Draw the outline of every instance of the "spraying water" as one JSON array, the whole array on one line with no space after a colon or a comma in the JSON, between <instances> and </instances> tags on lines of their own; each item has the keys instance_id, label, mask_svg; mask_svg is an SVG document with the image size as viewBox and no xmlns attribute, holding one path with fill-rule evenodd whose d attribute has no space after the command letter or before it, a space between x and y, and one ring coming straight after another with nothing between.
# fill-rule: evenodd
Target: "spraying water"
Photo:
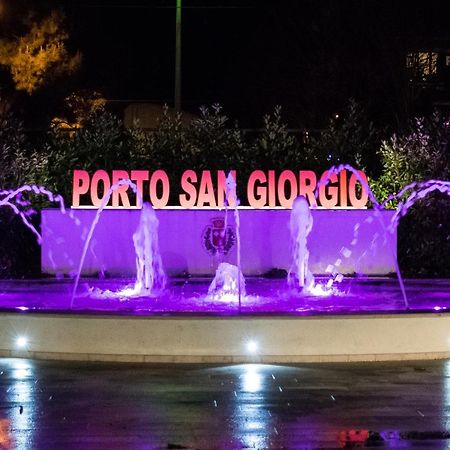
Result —
<instances>
[{"instance_id":1,"label":"spraying water","mask_svg":"<svg viewBox=\"0 0 450 450\"><path fill-rule=\"evenodd\" d=\"M393 217L390 226L393 231L398 225L400 220L416 202L424 198L428 195L435 191L437 191L450 196L450 181L433 180L429 180L424 182L414 182L407 185L401 189L399 193L390 195L383 203L384 207L389 201L399 199L406 195L409 191L407 198L402 202L400 202Z\"/></svg>"},{"instance_id":2,"label":"spraying water","mask_svg":"<svg viewBox=\"0 0 450 450\"><path fill-rule=\"evenodd\" d=\"M136 295L150 294L156 291L163 289L166 283L166 277L162 265L158 239L158 220L152 206L148 203L144 203L141 214L139 225L136 231L133 235L133 240L136 253L136 262L137 276L134 289Z\"/></svg>"},{"instance_id":3,"label":"spraying water","mask_svg":"<svg viewBox=\"0 0 450 450\"><path fill-rule=\"evenodd\" d=\"M126 185L130 187L136 195L138 200L138 204L141 205L143 204L142 197L135 183L128 179L123 179L111 186L104 196L95 216L90 228L84 245L82 254L77 271L73 289L71 299L70 308L72 308L74 300L77 290L82 270L88 249L94 232L100 218L102 212L108 203L113 192L122 186Z\"/></svg>"},{"instance_id":4,"label":"spraying water","mask_svg":"<svg viewBox=\"0 0 450 450\"><path fill-rule=\"evenodd\" d=\"M231 301L235 301L239 299L239 295L245 295L245 280L241 272L237 266L225 262L221 262L218 267L214 278L208 289L208 295L211 299L230 302Z\"/></svg>"},{"instance_id":5,"label":"spraying water","mask_svg":"<svg viewBox=\"0 0 450 450\"><path fill-rule=\"evenodd\" d=\"M340 164L342 165L330 167L324 179L319 182L316 188L316 196L317 198L320 186L325 185L329 182L332 175L337 174L344 170L349 170L354 174L359 182L366 191L373 205L375 216L380 223L384 232L394 232L397 228L400 220L417 201L425 197L435 191L450 195L450 182L438 180L431 180L423 182L414 182L405 186L396 194L391 194L380 204L367 182L363 179L358 171L350 165L346 164ZM385 224L381 212L391 200L395 200L403 198L407 194L406 199L398 204L396 211L389 224ZM405 306L408 310L409 304L395 249L390 248L396 269L397 276L401 290ZM336 273L335 279L342 280L342 274L338 273L335 266L331 266L329 272ZM343 248L344 257L351 256L351 251L347 248ZM333 284L334 280L329 280L331 281L328 286Z\"/></svg>"},{"instance_id":6,"label":"spraying water","mask_svg":"<svg viewBox=\"0 0 450 450\"><path fill-rule=\"evenodd\" d=\"M241 269L241 253L240 230L240 224L238 206L240 202L237 197L236 188L236 182L231 171L226 178L226 201L225 224L225 231L227 228L227 209L228 205L234 205L234 215L236 230L237 260L237 266L231 264L222 262L219 265L214 278L208 290L208 295L213 296L214 299L233 300L237 297L239 310L241 309L241 303L242 295L245 295L245 281Z\"/></svg>"},{"instance_id":7,"label":"spraying water","mask_svg":"<svg viewBox=\"0 0 450 450\"><path fill-rule=\"evenodd\" d=\"M382 224L385 232L394 232L400 220L415 203L435 191L450 195L450 181L432 180L412 183L401 189L399 193L390 195L384 202L380 204L365 180L359 174L357 170L348 165L340 165L329 170L326 177L318 184L316 194L320 186L328 183L332 174L337 174L343 170L350 170L361 184L366 189L374 208L374 214ZM139 226L133 237L136 253L137 280L134 287L131 291L135 293L143 292L148 293L164 286L165 278L158 250L157 240L152 240L157 234L158 224L153 210L149 206L144 206ZM311 289L313 294L318 286L314 286L314 279L308 268L308 260L307 237L311 230L312 222L307 226L309 219L306 210L296 216L295 209L302 210L300 204L294 206L290 224L294 259L289 276L290 284L305 289ZM235 201L234 215L236 226L237 254L237 266L224 263L219 266L214 280L210 287L209 293L215 295L221 292L227 294L222 298L238 297L240 306L241 295L245 295L245 281L241 273L239 217L235 180L231 174L227 177L227 198ZM7 207L13 210L37 238L39 244L42 240L41 235L31 222L30 218L34 212L29 201L22 198L22 194L27 193L43 196L51 202L57 203L62 214L68 214L79 226L79 221L71 211L66 212L62 196L54 194L43 186L27 185L15 189L0 191L0 207ZM78 284L81 272L91 239L102 212L114 191L126 183L138 196L138 204L143 204L136 186L129 180L121 180L107 192L89 230L78 269L72 295L71 308ZM326 289L331 288L334 282L339 282L343 278L338 269L341 259L349 257L352 253L350 249L358 239L359 223L355 227L352 243L347 247L342 248L340 258L326 270L334 276L327 284ZM390 223L386 226L380 213L390 201L402 198ZM393 252L400 285L406 308L408 303L398 263ZM302 216L303 225L295 227L292 217L299 223ZM146 227L140 224L147 224L149 228L145 231ZM373 220L371 216L366 221Z\"/></svg>"},{"instance_id":8,"label":"spraying water","mask_svg":"<svg viewBox=\"0 0 450 450\"><path fill-rule=\"evenodd\" d=\"M30 208L30 202L22 198L22 194L27 192L46 197L50 202L59 204L60 213L65 214L66 210L62 196L58 194L56 195L44 187L36 185L25 185L13 190L6 190L0 191L0 207L5 206L11 208L16 215L20 217L25 226L30 229L35 236L39 245L42 243L42 237L38 230L34 226L29 219L30 215L36 214L34 210ZM25 208L25 210L21 210L20 208Z\"/></svg>"},{"instance_id":9,"label":"spraying water","mask_svg":"<svg viewBox=\"0 0 450 450\"><path fill-rule=\"evenodd\" d=\"M332 175L337 175L344 170L348 170L354 174L357 180L366 191L373 205L375 217L376 217L386 234L389 228L384 222L382 215L380 214L380 210L384 209L383 205L380 204L370 187L368 183L354 167L348 164L341 164L338 166L333 166L328 170L326 175L317 185L315 195L317 199L320 187L329 183ZM399 265L396 253L396 249L390 247L390 251L395 265L397 277L399 282L405 307L408 309L409 305L404 284ZM338 272L334 266L331 266L327 271L331 273L335 273L334 279L331 279L327 285L327 287L332 287L335 280L342 280L343 276ZM343 247L342 255L347 258L351 256L352 252L350 249Z\"/></svg>"},{"instance_id":10,"label":"spraying water","mask_svg":"<svg viewBox=\"0 0 450 450\"><path fill-rule=\"evenodd\" d=\"M230 172L227 177L226 182L227 202L230 203L228 198L231 198L234 205L234 215L236 230L237 257L237 274L240 274L237 276L238 282L238 295L239 311L241 308L241 303L242 289L241 276L243 280L241 268L241 253L240 230L240 220L238 207L240 203L239 199L237 197L237 189L236 182L233 176L232 172Z\"/></svg>"},{"instance_id":11,"label":"spraying water","mask_svg":"<svg viewBox=\"0 0 450 450\"><path fill-rule=\"evenodd\" d=\"M311 214L307 200L304 196L299 196L293 202L289 225L291 238L292 252L292 265L288 275L288 282L289 286L299 288L305 292L312 292L314 285L314 277L308 267L309 255L309 251L307 247L307 237L311 231L313 226L313 218Z\"/></svg>"}]
</instances>

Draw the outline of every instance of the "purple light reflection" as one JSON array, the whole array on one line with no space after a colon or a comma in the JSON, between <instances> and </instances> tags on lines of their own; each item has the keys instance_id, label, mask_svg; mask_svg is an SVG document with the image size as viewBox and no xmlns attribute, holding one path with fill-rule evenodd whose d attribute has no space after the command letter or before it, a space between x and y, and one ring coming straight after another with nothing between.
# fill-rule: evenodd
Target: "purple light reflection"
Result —
<instances>
[{"instance_id":1,"label":"purple light reflection","mask_svg":"<svg viewBox=\"0 0 450 450\"><path fill-rule=\"evenodd\" d=\"M202 315L225 316L238 314L237 302L216 301L207 295L210 279L172 279L164 291L151 297L139 297L129 298L116 294L134 283L132 279L84 280L80 283L79 294L75 299L72 311L70 307L72 280L50 280L30 281L0 281L0 309L24 313L43 312L136 315ZM247 295L242 299L241 314L248 315L290 315L305 316L312 315L405 313L402 295L396 280L388 278L347 278L328 296L301 295L288 287L285 279L277 279L247 278ZM450 306L450 280L405 280L411 300L411 312L444 313ZM317 280L320 285L326 282L325 278Z\"/></svg>"}]
</instances>

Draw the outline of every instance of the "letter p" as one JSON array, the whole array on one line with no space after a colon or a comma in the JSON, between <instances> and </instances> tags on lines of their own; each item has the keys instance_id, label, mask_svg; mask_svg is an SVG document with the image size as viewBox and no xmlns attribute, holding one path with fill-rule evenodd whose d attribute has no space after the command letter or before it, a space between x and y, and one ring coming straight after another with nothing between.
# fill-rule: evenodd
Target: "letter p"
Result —
<instances>
[{"instance_id":1,"label":"letter p","mask_svg":"<svg viewBox=\"0 0 450 450\"><path fill-rule=\"evenodd\" d=\"M87 193L89 191L90 181L90 177L87 171L83 170L73 170L73 186L72 203L72 207L79 207L80 203L80 196Z\"/></svg>"}]
</instances>

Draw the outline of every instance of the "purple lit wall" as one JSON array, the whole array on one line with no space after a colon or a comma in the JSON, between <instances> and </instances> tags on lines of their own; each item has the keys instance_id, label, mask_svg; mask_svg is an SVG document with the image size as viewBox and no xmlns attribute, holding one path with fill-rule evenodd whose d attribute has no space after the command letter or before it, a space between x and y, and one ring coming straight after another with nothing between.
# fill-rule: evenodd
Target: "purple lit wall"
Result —
<instances>
[{"instance_id":1,"label":"purple lit wall","mask_svg":"<svg viewBox=\"0 0 450 450\"><path fill-rule=\"evenodd\" d=\"M310 255L310 266L314 274L324 274L327 266L341 259L341 272L345 274L356 272L371 275L381 275L395 272L393 257L389 245L396 251L396 234L388 234L384 243L382 226L371 210L313 210L314 226L308 240ZM210 210L158 210L160 247L164 266L167 273L173 275L188 273L195 275L210 275L214 273L219 260L216 251L227 252L224 260L232 263L236 262L236 247L233 236L234 222L232 210L228 215L228 226L231 230L224 233L224 211ZM254 210L242 209L240 213L242 256L242 268L245 275L260 275L274 268L288 269L290 264L289 210ZM83 270L84 275L94 274L103 270L115 276L129 276L135 274L135 255L132 236L137 227L140 210L104 210L93 237ZM74 271L79 262L85 238L96 213L96 210L72 210L79 223L56 210L50 209L42 211L42 272L50 274L67 274ZM393 215L393 211L382 211L382 219L387 225Z\"/></svg>"}]
</instances>

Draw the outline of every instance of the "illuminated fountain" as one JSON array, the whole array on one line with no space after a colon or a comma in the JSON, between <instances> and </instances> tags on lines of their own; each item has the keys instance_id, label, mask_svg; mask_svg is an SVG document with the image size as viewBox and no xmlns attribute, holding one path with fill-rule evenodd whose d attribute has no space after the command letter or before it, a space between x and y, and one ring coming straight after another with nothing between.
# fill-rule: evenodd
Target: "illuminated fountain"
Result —
<instances>
[{"instance_id":1,"label":"illuminated fountain","mask_svg":"<svg viewBox=\"0 0 450 450\"><path fill-rule=\"evenodd\" d=\"M133 287L126 287L115 292L108 289L104 291L97 289L90 289L89 294L92 296L102 298L118 298L120 299L138 297L151 297L161 293L166 285L166 277L163 267L159 248L158 231L158 220L154 210L150 203L144 202L135 184L130 179L123 179L118 182L109 189L105 195L90 228L89 233L86 239L75 280L72 296L71 307L73 304L87 252L101 215L111 196L125 186L129 186L137 196L137 201L142 206L140 216L139 224L132 237L136 256L136 280Z\"/></svg>"},{"instance_id":2,"label":"illuminated fountain","mask_svg":"<svg viewBox=\"0 0 450 450\"><path fill-rule=\"evenodd\" d=\"M226 262L221 262L217 268L215 276L208 289L208 297L214 300L237 301L240 310L242 297L246 295L245 290L245 279L242 273L241 266L240 220L238 207L240 203L237 197L236 186L236 182L231 172L227 175L226 184L225 219L224 233L226 233L228 221L228 206L234 205L234 216L236 232L237 254L237 266Z\"/></svg>"},{"instance_id":3,"label":"illuminated fountain","mask_svg":"<svg viewBox=\"0 0 450 450\"><path fill-rule=\"evenodd\" d=\"M314 277L310 270L308 265L309 257L309 252L307 246L307 238L313 227L313 220L307 200L304 196L298 196L293 203L290 218L289 226L291 238L292 252L292 266L288 273L288 283L290 287L298 288L306 293L311 292L314 287Z\"/></svg>"},{"instance_id":4,"label":"illuminated fountain","mask_svg":"<svg viewBox=\"0 0 450 450\"><path fill-rule=\"evenodd\" d=\"M144 203L138 185L125 178L112 185L105 183L101 203L94 205L97 209L65 209L62 198L39 186L27 186L11 191L0 192L0 205L13 210L42 243L42 272L58 274L56 280L0 281L0 344L19 333L27 339L12 343L23 351L28 347L43 354L80 352L107 355L146 355L156 361L165 355L205 358L221 355L232 361L234 356L251 355L253 362L264 356L272 360L280 353L287 362L291 356L345 354L390 354L391 342L405 341L399 352L423 354L420 337L412 347L412 337L406 334L410 323L389 325L379 313L410 317L405 311L437 313L440 322L442 312L450 307L450 280L427 282L403 279L398 269L398 279L369 277L395 271L398 266L395 256L396 232L399 221L416 202L436 190L450 196L450 182L433 180L411 184L382 203L378 202L364 179L351 166L332 167L314 188L310 186L303 197L296 193L284 196L283 208L270 207L266 209L239 207L234 176L223 177L215 190L213 183L203 182L202 202L219 192L225 195L225 203L208 208L174 209L154 208ZM329 181L344 179L343 170L351 171L370 199L374 208L328 211L315 208L314 201ZM31 205L21 194L44 195L60 208L43 210L41 231L30 223ZM108 201L128 189L137 201L129 210L109 208ZM433 352L446 352L441 347L447 343L448 326L443 322L441 334L435 336ZM43 319L41 329L30 332L39 321L34 312L57 312L50 325ZM385 210L386 202L393 198L403 200L395 211ZM368 259L384 271L362 271ZM361 348L358 337L367 330L374 333ZM270 192L256 189L253 195L267 196L262 202L273 202ZM427 318L424 314L423 327L417 334L430 336ZM349 321L336 332L339 315L346 315ZM362 313L377 325L371 328L358 318ZM313 323L304 318L310 315L318 316ZM21 323L12 323L11 310ZM332 350L334 340L339 340L340 348ZM60 348L68 336L66 349ZM220 210L225 205L225 217Z\"/></svg>"},{"instance_id":5,"label":"illuminated fountain","mask_svg":"<svg viewBox=\"0 0 450 450\"><path fill-rule=\"evenodd\" d=\"M5 207L9 208L20 218L23 223L36 237L38 244L42 244L42 237L40 233L32 223L31 224L30 217L37 212L33 208L32 210L30 201L22 199L22 195L25 193L29 193L46 198L49 202L58 204L60 214L66 214L66 210L62 196L56 195L44 187L36 185L26 185L10 190L4 190L0 191L0 207ZM73 217L70 212L68 216Z\"/></svg>"},{"instance_id":6,"label":"illuminated fountain","mask_svg":"<svg viewBox=\"0 0 450 450\"><path fill-rule=\"evenodd\" d=\"M226 262L221 262L217 268L215 276L208 289L208 297L212 300L219 300L229 302L237 302L240 296L245 296L245 280L243 275L237 266Z\"/></svg>"},{"instance_id":7,"label":"illuminated fountain","mask_svg":"<svg viewBox=\"0 0 450 450\"><path fill-rule=\"evenodd\" d=\"M166 283L166 277L162 265L161 257L159 249L158 232L158 220L152 207L149 203L144 203L142 209L139 225L136 231L133 235L133 240L136 253L136 280L134 290L137 295L151 295L155 292L162 290Z\"/></svg>"},{"instance_id":8,"label":"illuminated fountain","mask_svg":"<svg viewBox=\"0 0 450 450\"><path fill-rule=\"evenodd\" d=\"M369 215L365 220L365 223L372 223L374 216L379 223L382 229L384 240L387 244L386 233L396 233L399 221L394 225L395 215L391 220L391 226L385 223L380 211L384 210L387 202L380 204L369 185L367 179L361 176L361 173L352 166L348 164L341 164L337 166L333 166L326 172L326 176L318 183L316 190L316 196L318 195L321 188L329 183L333 177L337 177L341 173L348 171L352 173L356 178L360 184L362 189L366 191L369 198L373 206L373 216ZM399 283L405 307L408 310L409 304L403 280L398 262L396 249L389 245L389 250L395 265L395 270ZM340 257L334 265L330 265L327 271L331 273L333 277L327 284L327 287L332 287L335 281L341 282L343 277L338 268L342 260ZM357 241L357 237L361 223L357 223L354 229L354 237L351 243L353 246ZM344 246L341 252L343 257L348 258L353 252ZM371 244L371 250L373 249L379 236L378 232ZM401 202L397 208L396 215L403 207Z\"/></svg>"},{"instance_id":9,"label":"illuminated fountain","mask_svg":"<svg viewBox=\"0 0 450 450\"><path fill-rule=\"evenodd\" d=\"M136 308L148 313L209 311L213 313L266 312L279 311L290 314L319 313L335 311L361 310L365 308L370 311L386 308L381 303L385 296L377 294L377 290L392 283L389 279L378 285L368 283L361 279L344 277L347 260L358 261L359 244L364 228L373 229L372 222L380 222L379 232L375 234L360 257L370 258L370 252L388 248L395 263L404 305L408 308L409 302L394 251L385 244L389 235L395 233L400 219L416 201L435 191L450 195L450 182L434 180L410 184L398 193L387 198L384 203L378 202L367 183L352 166L342 165L330 169L317 185L315 193L345 170L352 172L366 191L373 205L373 210L361 215L366 218L353 226L353 236L339 241L335 258L326 261L325 269L314 277L311 263L317 256L311 249L311 239L317 243L319 234L312 216L322 212L309 209L310 197L299 196L294 200L291 212L259 211L259 217L268 214L287 219L270 232L282 235L281 228L288 225L291 244L291 263L279 269L288 269L287 282L279 277L275 279L244 277L241 265L241 212L244 216L245 245L244 256L248 259L249 224L248 212L239 208L235 179L231 172L225 180L225 217L219 221L214 213L209 213L216 228L210 229L210 235L221 233L222 241L218 240L216 253L211 253L216 269L212 283L205 277L195 281L195 276L184 277L182 283L169 269L170 279L165 277L168 239L181 243L185 238L167 231L172 211L154 211L150 205L144 203L135 183L124 178L107 189L92 221L83 221L79 211L73 209L66 211L62 198L39 186L25 186L15 190L1 192L0 205L11 208L36 235L39 244L43 238L29 220L31 211L29 202L20 197L24 193L41 195L58 204L61 218L66 217L58 229L50 230L48 224L44 224L47 239L52 239L66 251L76 245L57 235L72 226L70 235L80 234L81 256L67 259L75 278L69 303L66 294L47 295L43 304L53 303L56 309L114 310L115 301L130 300L126 307L132 310ZM93 256L100 261L102 256L98 255L96 238L105 239L105 231L96 230L103 213L121 215L126 214L138 218L136 227L126 233L118 229L121 240L130 242L134 251L133 261L135 269L133 281L126 278L89 279L83 282L83 288L78 290L86 259ZM140 212L104 211L113 193L122 191L125 186L136 194L136 204L142 207ZM386 203L393 198L406 198L390 216L388 222L383 214ZM232 260L224 261L224 254L220 254L225 240L231 247L235 244ZM45 255L57 264L58 249L54 246ZM163 217L163 249L158 242L159 224ZM289 248L289 240L283 239L277 245L277 249ZM229 209L233 209L233 231L228 223ZM17 307L28 309L29 305L21 300ZM264 256L266 244L262 244L258 254ZM433 304L433 310L444 309L445 305ZM92 217L91 211L84 211L84 217ZM263 227L271 227L271 218ZM207 214L198 212L192 211L188 214ZM72 269L78 259L77 270ZM255 241L249 245L261 244ZM117 244L111 240L110 246ZM128 249L126 257L130 258Z\"/></svg>"},{"instance_id":10,"label":"illuminated fountain","mask_svg":"<svg viewBox=\"0 0 450 450\"><path fill-rule=\"evenodd\" d=\"M136 256L136 280L133 287L122 289L117 292L106 291L106 292L96 291L96 295L102 297L122 298L147 297L154 297L162 292L166 284L166 277L163 267L159 248L158 231L158 221L155 212L150 203L143 203L138 227L132 237Z\"/></svg>"},{"instance_id":11,"label":"illuminated fountain","mask_svg":"<svg viewBox=\"0 0 450 450\"><path fill-rule=\"evenodd\" d=\"M128 179L122 179L109 188L105 194L102 200L89 229L89 231L85 240L81 256L76 274L71 297L70 308L73 308L74 300L76 295L83 267L90 244L96 228L100 219L102 213L114 192L118 191L124 186L130 187L136 195L138 204L142 205L143 201L135 183ZM127 287L125 290L125 295L134 295L134 289L130 293ZM97 294L103 294L97 290L91 290ZM109 290L107 290L106 295L110 294L115 295Z\"/></svg>"}]
</instances>

